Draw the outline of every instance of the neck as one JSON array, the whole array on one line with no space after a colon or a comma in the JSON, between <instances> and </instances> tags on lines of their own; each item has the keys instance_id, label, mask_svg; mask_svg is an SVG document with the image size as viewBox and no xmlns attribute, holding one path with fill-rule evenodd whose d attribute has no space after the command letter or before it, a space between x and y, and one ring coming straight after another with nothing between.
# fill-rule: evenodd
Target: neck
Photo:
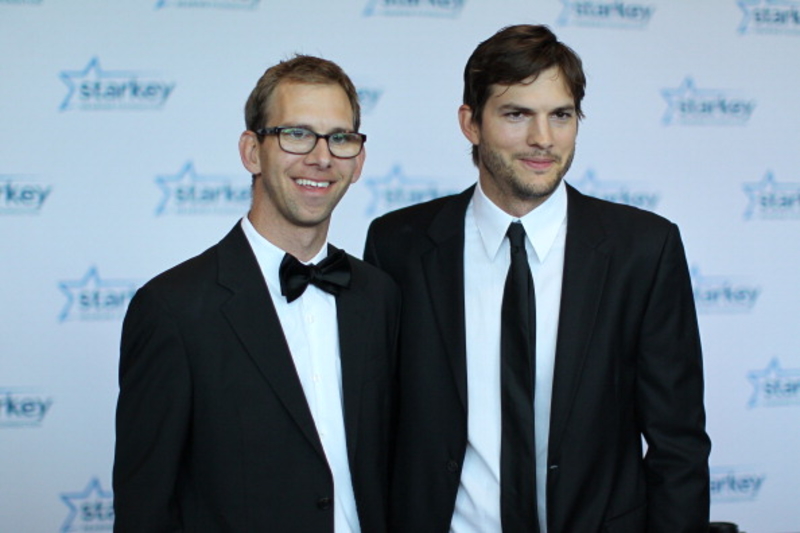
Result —
<instances>
[{"instance_id":1,"label":"neck","mask_svg":"<svg viewBox=\"0 0 800 533\"><path fill-rule=\"evenodd\" d=\"M328 221L314 226L304 227L277 224L264 220L260 220L251 210L248 214L248 219L259 234L276 246L305 263L317 255L327 239Z\"/></svg>"}]
</instances>

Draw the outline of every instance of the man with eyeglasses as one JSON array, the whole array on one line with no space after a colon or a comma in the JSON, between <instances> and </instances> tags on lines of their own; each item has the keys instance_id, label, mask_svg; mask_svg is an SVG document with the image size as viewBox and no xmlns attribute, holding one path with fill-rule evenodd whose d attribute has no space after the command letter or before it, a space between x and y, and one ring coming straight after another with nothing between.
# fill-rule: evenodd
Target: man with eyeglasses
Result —
<instances>
[{"instance_id":1,"label":"man with eyeglasses","mask_svg":"<svg viewBox=\"0 0 800 533\"><path fill-rule=\"evenodd\" d=\"M252 92L245 107L246 130L238 141L241 160L253 177L251 210L216 246L147 282L133 298L123 325L114 476L116 531L378 533L387 531L388 473L395 346L399 314L399 291L388 276L327 243L331 212L363 169L365 135L359 133L360 113L356 90L347 75L333 62L309 56L298 56L267 69Z\"/></svg>"}]
</instances>

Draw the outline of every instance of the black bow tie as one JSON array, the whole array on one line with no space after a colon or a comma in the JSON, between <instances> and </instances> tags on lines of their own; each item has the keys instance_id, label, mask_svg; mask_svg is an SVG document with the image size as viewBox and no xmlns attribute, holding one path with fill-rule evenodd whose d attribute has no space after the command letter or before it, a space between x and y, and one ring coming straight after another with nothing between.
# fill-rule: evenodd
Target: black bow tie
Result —
<instances>
[{"instance_id":1,"label":"black bow tie","mask_svg":"<svg viewBox=\"0 0 800 533\"><path fill-rule=\"evenodd\" d=\"M338 248L334 253L330 254L316 265L312 264L306 266L293 256L287 253L282 260L279 270L281 293L291 302L300 297L310 283L331 294L338 295L341 289L349 287L351 275L350 268L350 263L344 251Z\"/></svg>"}]
</instances>

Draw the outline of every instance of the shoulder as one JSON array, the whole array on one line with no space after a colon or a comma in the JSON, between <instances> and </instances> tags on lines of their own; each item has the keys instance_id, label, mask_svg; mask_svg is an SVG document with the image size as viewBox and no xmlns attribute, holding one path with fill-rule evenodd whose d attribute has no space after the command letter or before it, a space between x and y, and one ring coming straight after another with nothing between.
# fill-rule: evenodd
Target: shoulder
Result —
<instances>
[{"instance_id":1,"label":"shoulder","mask_svg":"<svg viewBox=\"0 0 800 533\"><path fill-rule=\"evenodd\" d=\"M360 289L375 295L387 295L393 298L399 297L399 289L396 283L387 273L372 265L354 256L347 254L349 260L351 265L352 277L352 283Z\"/></svg>"},{"instance_id":2,"label":"shoulder","mask_svg":"<svg viewBox=\"0 0 800 533\"><path fill-rule=\"evenodd\" d=\"M372 221L370 225L370 233L411 233L425 231L429 228L436 218L443 214L463 217L467 205L472 196L473 186L460 193L441 197L386 213Z\"/></svg>"},{"instance_id":3,"label":"shoulder","mask_svg":"<svg viewBox=\"0 0 800 533\"><path fill-rule=\"evenodd\" d=\"M568 226L570 231L591 228L596 231L602 231L607 237L621 239L640 239L650 237L664 237L673 232L677 232L677 227L672 221L658 214L631 206L612 202L585 195L568 185Z\"/></svg>"}]
</instances>

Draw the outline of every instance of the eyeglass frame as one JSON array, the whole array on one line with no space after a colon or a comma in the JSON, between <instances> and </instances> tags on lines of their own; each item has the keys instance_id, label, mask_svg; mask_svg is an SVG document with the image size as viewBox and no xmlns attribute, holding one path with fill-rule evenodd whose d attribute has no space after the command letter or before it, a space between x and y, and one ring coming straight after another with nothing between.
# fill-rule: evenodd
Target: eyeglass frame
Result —
<instances>
[{"instance_id":1,"label":"eyeglass frame","mask_svg":"<svg viewBox=\"0 0 800 533\"><path fill-rule=\"evenodd\" d=\"M277 136L279 147L285 152L296 155L305 155L312 152L316 147L320 138L325 139L329 153L334 157L341 159L352 159L360 155L367 140L367 135L359 132L345 132L341 131L324 134L320 134L308 128L299 126L276 126L278 127L260 128L254 132L257 136L262 137L273 135ZM317 137L307 152L298 152L287 150L283 145L281 141L281 132L285 130L297 129L306 131ZM354 155L345 157L339 156L333 153L329 140L330 137L341 134L356 135L361 138L361 145L359 151Z\"/></svg>"}]
</instances>

